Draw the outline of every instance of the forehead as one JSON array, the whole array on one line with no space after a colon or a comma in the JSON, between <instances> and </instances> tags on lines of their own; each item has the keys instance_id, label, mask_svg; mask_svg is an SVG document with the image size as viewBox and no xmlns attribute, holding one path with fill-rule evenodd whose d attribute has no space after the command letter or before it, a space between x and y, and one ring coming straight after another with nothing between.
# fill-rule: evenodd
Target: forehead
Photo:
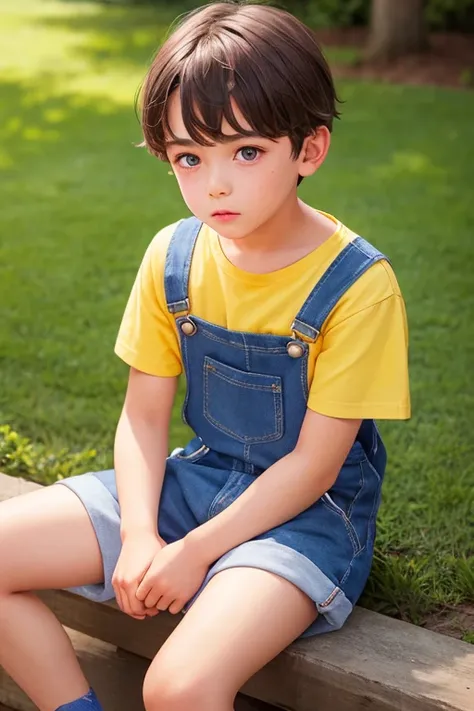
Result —
<instances>
[{"instance_id":1,"label":"forehead","mask_svg":"<svg viewBox=\"0 0 474 711\"><path fill-rule=\"evenodd\" d=\"M172 133L176 136L183 138L189 138L189 134L185 126L182 114L181 97L179 89L176 89L171 95L168 101L167 108L167 114L168 120ZM231 98L231 104L234 115L239 125L246 130L252 130L250 125L243 115L235 101ZM221 128L222 133L229 135L235 135L235 131L224 117ZM172 137L166 136L167 139Z\"/></svg>"}]
</instances>

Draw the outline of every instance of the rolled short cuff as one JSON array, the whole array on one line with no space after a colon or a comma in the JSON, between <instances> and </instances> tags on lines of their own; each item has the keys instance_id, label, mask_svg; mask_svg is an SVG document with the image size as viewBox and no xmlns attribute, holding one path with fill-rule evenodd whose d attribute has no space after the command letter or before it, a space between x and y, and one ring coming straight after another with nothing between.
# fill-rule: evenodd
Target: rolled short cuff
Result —
<instances>
[{"instance_id":1,"label":"rolled short cuff","mask_svg":"<svg viewBox=\"0 0 474 711\"><path fill-rule=\"evenodd\" d=\"M120 535L120 515L118 503L106 486L98 480L94 474L89 473L73 477L56 482L55 485L65 485L75 493L82 502L91 520L100 548L103 566L103 583L66 588L69 591L96 602L103 602L116 598L111 581L120 553L122 545Z\"/></svg>"},{"instance_id":2,"label":"rolled short cuff","mask_svg":"<svg viewBox=\"0 0 474 711\"><path fill-rule=\"evenodd\" d=\"M352 611L353 606L342 589L337 586L307 557L287 546L270 539L261 539L246 542L224 554L210 569L199 590L184 608L183 612L187 612L213 576L224 570L235 567L253 567L274 573L291 582L308 595L314 602L319 613L317 618L301 636L306 637L337 630L341 628Z\"/></svg>"}]
</instances>

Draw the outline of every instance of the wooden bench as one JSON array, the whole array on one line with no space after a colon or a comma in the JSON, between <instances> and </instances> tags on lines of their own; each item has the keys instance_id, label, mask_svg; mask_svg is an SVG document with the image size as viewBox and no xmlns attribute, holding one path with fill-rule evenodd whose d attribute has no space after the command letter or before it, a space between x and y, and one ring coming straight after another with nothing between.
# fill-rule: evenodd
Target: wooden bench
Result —
<instances>
[{"instance_id":1,"label":"wooden bench","mask_svg":"<svg viewBox=\"0 0 474 711\"><path fill-rule=\"evenodd\" d=\"M296 711L445 711L474 711L474 646L358 607L344 628L337 632L295 642L247 682L237 700L236 711L253 711L280 708ZM114 603L93 603L65 591L46 591L39 594L56 614L70 635L85 673L96 689L107 711L142 711L141 683L150 660L179 621L179 617L164 613L144 624L123 614ZM7 675L0 668L0 705L19 711L31 711L35 708ZM0 474L0 501L37 488L37 484Z\"/></svg>"}]
</instances>

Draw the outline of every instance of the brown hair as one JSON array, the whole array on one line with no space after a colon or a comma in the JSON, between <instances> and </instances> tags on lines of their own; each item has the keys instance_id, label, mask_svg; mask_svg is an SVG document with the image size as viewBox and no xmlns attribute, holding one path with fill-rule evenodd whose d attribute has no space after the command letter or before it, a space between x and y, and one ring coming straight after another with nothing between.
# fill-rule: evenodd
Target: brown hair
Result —
<instances>
[{"instance_id":1,"label":"brown hair","mask_svg":"<svg viewBox=\"0 0 474 711\"><path fill-rule=\"evenodd\" d=\"M179 18L177 26L158 51L145 79L141 94L141 119L145 145L152 154L166 161L165 138L174 138L167 116L167 102L172 92L179 86L184 124L191 138L201 145L211 145L213 141L226 140L221 130L223 117L237 133L244 136L249 132L239 125L232 110L230 98L234 100L253 131L264 137L274 139L284 136L290 137L293 159L298 157L305 138L322 125L332 129L333 118L340 116L335 106L338 100L329 68L312 31L296 18L284 10L261 4L230 1L212 3L196 9Z\"/></svg>"}]
</instances>

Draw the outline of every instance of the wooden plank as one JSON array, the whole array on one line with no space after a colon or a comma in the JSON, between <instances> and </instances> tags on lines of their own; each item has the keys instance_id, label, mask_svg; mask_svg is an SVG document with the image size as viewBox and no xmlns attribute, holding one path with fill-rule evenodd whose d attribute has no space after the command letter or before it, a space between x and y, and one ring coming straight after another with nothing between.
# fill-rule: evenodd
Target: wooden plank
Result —
<instances>
[{"instance_id":1,"label":"wooden plank","mask_svg":"<svg viewBox=\"0 0 474 711\"><path fill-rule=\"evenodd\" d=\"M112 646L72 630L66 629L75 649L82 668L90 681L106 711L144 711L141 689L149 661L129 653L122 653ZM36 711L37 707L31 701L0 667L0 711ZM235 711L275 711L275 707L239 694L235 703ZM5 706L3 700L10 705Z\"/></svg>"},{"instance_id":2,"label":"wooden plank","mask_svg":"<svg viewBox=\"0 0 474 711\"><path fill-rule=\"evenodd\" d=\"M149 665L148 661L138 657L123 659L116 652L116 648L111 645L89 637L78 632L66 629L74 646L82 668L104 706L107 711L144 711L141 692L143 678ZM0 702L17 711L37 711L37 707L33 704L5 672L0 668Z\"/></svg>"},{"instance_id":3,"label":"wooden plank","mask_svg":"<svg viewBox=\"0 0 474 711\"><path fill-rule=\"evenodd\" d=\"M474 708L474 646L357 607L343 630L316 638L297 641L250 680L242 689L244 693L284 708L302 711L314 711L314 693L324 708L337 703L338 711L366 709L368 703L376 703L377 711L454 709L470 711ZM137 621L123 614L114 603L97 604L64 591L44 591L39 593L64 624L91 634L150 660L179 622L179 617L164 613L153 619Z\"/></svg>"},{"instance_id":4,"label":"wooden plank","mask_svg":"<svg viewBox=\"0 0 474 711\"><path fill-rule=\"evenodd\" d=\"M316 711L320 709L336 709L340 711L364 711L371 707L379 711L472 711L474 707L474 646L361 608L357 608L342 631L295 642L253 677L242 689L245 694L292 711ZM181 618L164 613L153 619L137 621L123 614L114 603L97 604L63 591L43 591L41 596L64 624L141 656L151 659ZM0 499L4 491L13 495L36 485L4 482L0 474Z\"/></svg>"},{"instance_id":5,"label":"wooden plank","mask_svg":"<svg viewBox=\"0 0 474 711\"><path fill-rule=\"evenodd\" d=\"M19 477L14 477L0 473L0 502L21 494L40 488L40 485L23 479Z\"/></svg>"}]
</instances>

